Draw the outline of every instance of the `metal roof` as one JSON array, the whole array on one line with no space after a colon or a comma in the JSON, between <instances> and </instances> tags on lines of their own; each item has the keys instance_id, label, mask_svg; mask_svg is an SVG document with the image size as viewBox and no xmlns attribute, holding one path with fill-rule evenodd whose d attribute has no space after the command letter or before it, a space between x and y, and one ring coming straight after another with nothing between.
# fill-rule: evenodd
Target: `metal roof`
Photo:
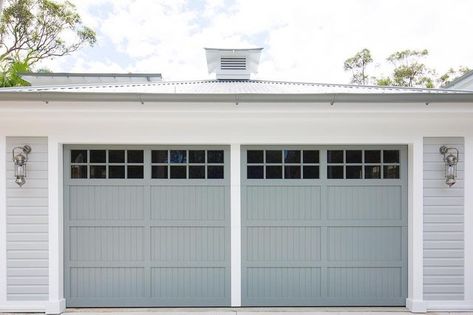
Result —
<instances>
[{"instance_id":1,"label":"metal roof","mask_svg":"<svg viewBox=\"0 0 473 315\"><path fill-rule=\"evenodd\" d=\"M199 101L232 99L236 97L248 100L273 101L298 101L323 101L336 98L340 101L384 101L397 102L418 101L433 102L437 101L468 102L473 102L473 91L468 91L445 89L435 89L396 87L364 86L344 84L333 84L275 81L253 80L201 80L199 81L164 81L148 83L69 85L6 88L0 89L0 100L26 100L43 99L79 100L111 100L116 101L146 98L147 100L186 101Z\"/></svg>"}]
</instances>

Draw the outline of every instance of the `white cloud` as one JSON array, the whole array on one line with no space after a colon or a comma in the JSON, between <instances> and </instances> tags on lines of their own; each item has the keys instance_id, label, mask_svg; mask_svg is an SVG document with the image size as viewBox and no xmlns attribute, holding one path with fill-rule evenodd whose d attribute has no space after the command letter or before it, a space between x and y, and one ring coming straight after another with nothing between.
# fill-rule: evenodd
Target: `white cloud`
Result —
<instances>
[{"instance_id":1,"label":"white cloud","mask_svg":"<svg viewBox=\"0 0 473 315\"><path fill-rule=\"evenodd\" d=\"M349 81L349 74L343 71L343 61L357 51L365 47L370 49L378 63L385 64L384 59L392 52L403 49L430 49L428 63L441 72L452 66L466 65L473 66L473 45L469 34L473 26L473 20L469 16L473 9L473 1L467 0L446 1L438 0L407 0L389 1L367 0L337 0L325 1L303 0L236 0L232 1L218 0L195 1L173 0L75 0L85 23L95 27L99 34L99 43L93 52L100 57L101 41L109 40L114 50L128 57L126 61L114 56L114 51L108 48L106 60L92 60L81 53L67 58L67 63L54 62L54 70L61 71L61 67L81 71L101 71L105 69L142 72L162 72L164 79L179 80L208 78L203 47L250 47L261 46L265 48L258 78L303 81L334 82L343 83ZM375 72L381 73L386 71L386 66L372 67ZM100 8L107 12L96 13Z\"/></svg>"}]
</instances>

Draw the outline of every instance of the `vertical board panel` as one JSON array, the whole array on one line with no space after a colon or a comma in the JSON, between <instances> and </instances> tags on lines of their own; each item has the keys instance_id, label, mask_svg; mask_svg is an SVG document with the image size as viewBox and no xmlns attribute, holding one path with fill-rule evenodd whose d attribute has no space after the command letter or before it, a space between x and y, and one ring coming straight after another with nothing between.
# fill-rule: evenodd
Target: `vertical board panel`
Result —
<instances>
[{"instance_id":1,"label":"vertical board panel","mask_svg":"<svg viewBox=\"0 0 473 315\"><path fill-rule=\"evenodd\" d=\"M7 176L7 283L7 300L16 301L48 300L48 189L47 150L48 142L46 137L7 137L6 154L7 168L6 172ZM30 145L32 149L27 166L27 182L21 189L14 181L14 175L11 151L13 147L26 145Z\"/></svg>"},{"instance_id":2,"label":"vertical board panel","mask_svg":"<svg viewBox=\"0 0 473 315\"><path fill-rule=\"evenodd\" d=\"M424 138L424 251L424 300L464 300L464 161L464 138L443 138ZM459 149L458 179L456 184L449 188L445 183L445 165L443 161L443 157L439 152L439 148L444 145Z\"/></svg>"},{"instance_id":3,"label":"vertical board panel","mask_svg":"<svg viewBox=\"0 0 473 315\"><path fill-rule=\"evenodd\" d=\"M291 150L318 150L320 154L320 179L247 179L246 150L281 150L286 148L278 146L250 146L242 150L242 301L244 306L404 306L407 295L407 148L396 146L307 146L301 147L291 146ZM327 178L327 149L340 150L400 150L400 178L390 179L337 179L331 180Z\"/></svg>"},{"instance_id":4,"label":"vertical board panel","mask_svg":"<svg viewBox=\"0 0 473 315\"><path fill-rule=\"evenodd\" d=\"M65 232L65 284L66 304L70 307L106 307L203 306L228 306L230 302L230 235L228 151L221 148L225 153L224 179L151 179L151 150L161 150L163 147L111 146L66 146L65 151ZM104 148L144 150L144 179L69 179L71 148L85 149Z\"/></svg>"}]
</instances>

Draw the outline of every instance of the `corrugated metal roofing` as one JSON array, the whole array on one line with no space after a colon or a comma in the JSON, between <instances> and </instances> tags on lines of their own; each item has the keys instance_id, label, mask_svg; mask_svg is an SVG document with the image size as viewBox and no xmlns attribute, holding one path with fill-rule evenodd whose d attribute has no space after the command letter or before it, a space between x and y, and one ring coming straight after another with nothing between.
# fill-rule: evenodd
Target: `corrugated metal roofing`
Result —
<instances>
[{"instance_id":1,"label":"corrugated metal roofing","mask_svg":"<svg viewBox=\"0 0 473 315\"><path fill-rule=\"evenodd\" d=\"M200 81L165 81L152 83L138 84L102 84L80 85L44 86L6 88L0 89L0 95L5 92L12 93L40 93L44 92L51 93L89 93L94 94L107 93L114 93L125 94L129 93L138 94L256 94L361 94L387 94L391 95L400 94L427 94L431 95L444 94L458 94L473 93L469 91L442 89L411 88L399 87L361 86L357 85L312 83L276 81L250 80L246 81L208 80L202 80Z\"/></svg>"}]
</instances>

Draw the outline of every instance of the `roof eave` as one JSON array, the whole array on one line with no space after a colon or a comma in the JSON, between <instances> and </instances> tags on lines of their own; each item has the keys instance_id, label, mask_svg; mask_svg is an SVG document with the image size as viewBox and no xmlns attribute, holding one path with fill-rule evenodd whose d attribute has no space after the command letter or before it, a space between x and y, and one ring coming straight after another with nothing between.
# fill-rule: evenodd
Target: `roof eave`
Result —
<instances>
[{"instance_id":1,"label":"roof eave","mask_svg":"<svg viewBox=\"0 0 473 315\"><path fill-rule=\"evenodd\" d=\"M200 94L150 93L114 93L50 92L6 92L0 93L0 102L11 101L33 101L50 102L54 101L71 102L79 101L98 102L241 102L256 103L261 102L312 103L350 103L369 102L394 103L473 103L473 93L438 94L420 93L386 94L363 94L341 93L307 94Z\"/></svg>"}]
</instances>

